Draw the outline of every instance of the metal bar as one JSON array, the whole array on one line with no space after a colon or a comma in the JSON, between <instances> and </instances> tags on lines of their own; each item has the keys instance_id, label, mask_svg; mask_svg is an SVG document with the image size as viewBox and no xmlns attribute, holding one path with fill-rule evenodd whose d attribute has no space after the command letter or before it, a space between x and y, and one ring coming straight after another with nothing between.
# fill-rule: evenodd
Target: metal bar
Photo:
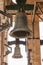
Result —
<instances>
[{"instance_id":1,"label":"metal bar","mask_svg":"<svg viewBox=\"0 0 43 65\"><path fill-rule=\"evenodd\" d=\"M23 8L25 10L33 10L34 8L34 4L24 4L23 6L18 4L13 4L15 5L10 5L6 6L6 9L9 10L17 10Z\"/></svg>"},{"instance_id":2,"label":"metal bar","mask_svg":"<svg viewBox=\"0 0 43 65\"><path fill-rule=\"evenodd\" d=\"M16 41L11 41L13 42L8 42L8 45L11 45L16 44ZM19 41L19 45L20 44L26 45L26 42L22 41Z\"/></svg>"}]
</instances>

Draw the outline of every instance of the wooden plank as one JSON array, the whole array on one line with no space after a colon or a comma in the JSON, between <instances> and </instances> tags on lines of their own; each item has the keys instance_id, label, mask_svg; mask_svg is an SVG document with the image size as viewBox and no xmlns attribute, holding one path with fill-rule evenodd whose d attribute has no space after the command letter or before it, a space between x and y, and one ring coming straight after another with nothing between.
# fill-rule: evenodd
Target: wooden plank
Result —
<instances>
[{"instance_id":1,"label":"wooden plank","mask_svg":"<svg viewBox=\"0 0 43 65\"><path fill-rule=\"evenodd\" d=\"M32 50L31 55L30 59L31 57L30 61L32 64L33 65L41 65L41 59L40 55L41 57L40 52L40 40L38 39L31 39L29 40L28 38L28 48Z\"/></svg>"}]
</instances>

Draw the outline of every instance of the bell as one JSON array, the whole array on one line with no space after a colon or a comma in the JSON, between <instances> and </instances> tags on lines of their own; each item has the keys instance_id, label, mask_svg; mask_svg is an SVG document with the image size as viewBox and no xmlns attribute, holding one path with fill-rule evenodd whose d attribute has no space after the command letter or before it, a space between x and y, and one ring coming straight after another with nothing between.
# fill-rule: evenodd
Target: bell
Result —
<instances>
[{"instance_id":1,"label":"bell","mask_svg":"<svg viewBox=\"0 0 43 65\"><path fill-rule=\"evenodd\" d=\"M14 29L10 32L10 36L17 38L25 38L29 36L27 35L30 35L31 30L28 28L27 23L27 18L25 12L19 12L16 14L15 25Z\"/></svg>"},{"instance_id":2,"label":"bell","mask_svg":"<svg viewBox=\"0 0 43 65\"><path fill-rule=\"evenodd\" d=\"M15 48L14 49L14 53L12 57L15 58L22 58L22 56L20 52L20 48L18 43L17 43Z\"/></svg>"}]
</instances>

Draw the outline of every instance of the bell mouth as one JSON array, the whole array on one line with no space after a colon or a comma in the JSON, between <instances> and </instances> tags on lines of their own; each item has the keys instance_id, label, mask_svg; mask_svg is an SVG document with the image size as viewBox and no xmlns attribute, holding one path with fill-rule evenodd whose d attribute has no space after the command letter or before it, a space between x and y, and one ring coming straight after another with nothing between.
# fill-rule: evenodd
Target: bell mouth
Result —
<instances>
[{"instance_id":1,"label":"bell mouth","mask_svg":"<svg viewBox=\"0 0 43 65\"><path fill-rule=\"evenodd\" d=\"M22 56L20 55L16 56L12 56L12 58L22 58Z\"/></svg>"},{"instance_id":2,"label":"bell mouth","mask_svg":"<svg viewBox=\"0 0 43 65\"><path fill-rule=\"evenodd\" d=\"M10 36L17 38L27 38L30 34L30 32L26 31L14 31L16 32L11 31L10 34Z\"/></svg>"}]
</instances>

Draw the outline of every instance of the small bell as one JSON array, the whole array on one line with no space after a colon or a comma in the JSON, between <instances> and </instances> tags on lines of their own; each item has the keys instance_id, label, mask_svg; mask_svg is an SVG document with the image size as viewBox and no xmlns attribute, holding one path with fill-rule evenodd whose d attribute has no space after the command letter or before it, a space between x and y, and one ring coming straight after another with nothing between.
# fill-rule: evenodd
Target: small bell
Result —
<instances>
[{"instance_id":1,"label":"small bell","mask_svg":"<svg viewBox=\"0 0 43 65\"><path fill-rule=\"evenodd\" d=\"M19 44L16 44L15 50L13 56L11 57L16 58L22 58L22 56L20 52L20 49Z\"/></svg>"}]
</instances>

